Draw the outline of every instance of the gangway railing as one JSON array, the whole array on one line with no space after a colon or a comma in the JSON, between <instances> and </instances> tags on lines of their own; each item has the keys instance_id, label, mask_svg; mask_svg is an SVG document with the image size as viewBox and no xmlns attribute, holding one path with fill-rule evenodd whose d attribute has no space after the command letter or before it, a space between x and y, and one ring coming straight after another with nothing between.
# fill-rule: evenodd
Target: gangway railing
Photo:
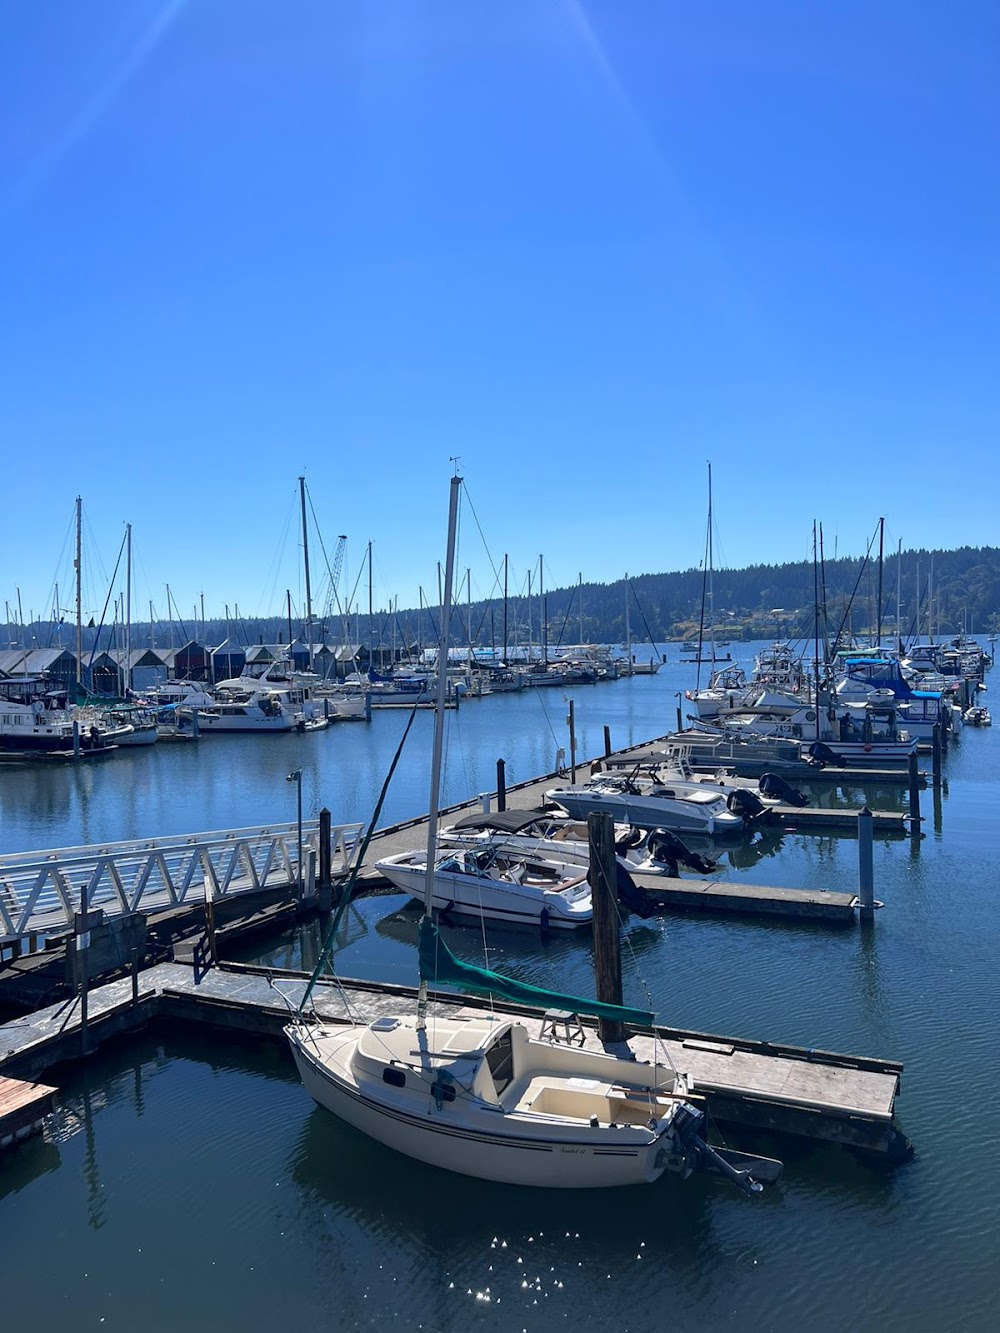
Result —
<instances>
[{"instance_id":1,"label":"gangway railing","mask_svg":"<svg viewBox=\"0 0 1000 1333\"><path fill-rule=\"evenodd\" d=\"M244 893L300 883L298 821L251 828L39 851L0 856L0 946L34 935L51 936L71 929L84 901L89 910L101 909L109 916L198 904L210 896L214 901ZM331 825L331 875L342 876L351 870L361 847L362 823ZM302 883L311 851L319 855L319 820L308 820L301 823Z\"/></svg>"}]
</instances>

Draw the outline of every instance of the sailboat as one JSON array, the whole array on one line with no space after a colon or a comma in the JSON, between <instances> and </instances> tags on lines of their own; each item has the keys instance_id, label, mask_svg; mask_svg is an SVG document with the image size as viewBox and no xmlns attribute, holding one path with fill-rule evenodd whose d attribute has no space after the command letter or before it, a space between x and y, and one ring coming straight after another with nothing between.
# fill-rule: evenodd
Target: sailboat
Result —
<instances>
[{"instance_id":1,"label":"sailboat","mask_svg":"<svg viewBox=\"0 0 1000 1333\"><path fill-rule=\"evenodd\" d=\"M457 960L446 945L432 918L447 673L439 669L432 759L424 909L419 938L420 983L415 1013L381 1016L369 1023L326 1023L303 1012L310 988L286 1032L303 1085L318 1103L377 1141L412 1158L471 1177L514 1184L560 1188L614 1186L654 1181L668 1169L688 1174L711 1153L699 1135L704 1113L688 1100L689 1081L667 1061L650 1063L532 1035L524 1022L485 1011L428 1015L428 980L457 984L465 990L577 1014L584 1013L650 1029L653 1013L547 992ZM446 662L460 477L452 478L438 662ZM749 1190L761 1188L748 1174L724 1162L723 1171Z\"/></svg>"}]
</instances>

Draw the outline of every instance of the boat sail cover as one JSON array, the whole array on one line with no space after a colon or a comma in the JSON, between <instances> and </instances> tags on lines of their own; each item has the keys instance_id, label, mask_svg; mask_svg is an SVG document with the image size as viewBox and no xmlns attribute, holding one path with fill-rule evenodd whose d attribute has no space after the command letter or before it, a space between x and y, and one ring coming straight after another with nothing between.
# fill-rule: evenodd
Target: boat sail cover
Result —
<instances>
[{"instance_id":1,"label":"boat sail cover","mask_svg":"<svg viewBox=\"0 0 1000 1333\"><path fill-rule=\"evenodd\" d=\"M466 963L454 956L430 917L426 916L421 920L419 938L419 960L420 978L428 982L452 984L467 992L502 997L514 1003L561 1010L625 1023L647 1029L653 1026L654 1016L652 1012L551 991L506 977L489 969Z\"/></svg>"}]
</instances>

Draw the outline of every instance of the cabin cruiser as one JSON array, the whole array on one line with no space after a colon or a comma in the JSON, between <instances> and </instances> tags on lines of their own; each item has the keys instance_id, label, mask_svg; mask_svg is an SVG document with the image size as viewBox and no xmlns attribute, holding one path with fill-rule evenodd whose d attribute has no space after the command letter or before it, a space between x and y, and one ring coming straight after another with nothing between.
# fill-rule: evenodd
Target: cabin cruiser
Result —
<instances>
[{"instance_id":1,"label":"cabin cruiser","mask_svg":"<svg viewBox=\"0 0 1000 1333\"><path fill-rule=\"evenodd\" d=\"M301 714L294 712L291 706L283 702L280 693L261 691L241 700L216 701L211 708L198 708L197 715L199 729L202 734L213 732L289 732L297 727Z\"/></svg>"},{"instance_id":2,"label":"cabin cruiser","mask_svg":"<svg viewBox=\"0 0 1000 1333\"><path fill-rule=\"evenodd\" d=\"M19 751L67 751L74 748L74 721L77 725L77 741L82 750L100 749L115 744L125 729L104 727L97 716L78 715L68 708L68 690L42 677L9 677L0 679L0 748Z\"/></svg>"}]
</instances>

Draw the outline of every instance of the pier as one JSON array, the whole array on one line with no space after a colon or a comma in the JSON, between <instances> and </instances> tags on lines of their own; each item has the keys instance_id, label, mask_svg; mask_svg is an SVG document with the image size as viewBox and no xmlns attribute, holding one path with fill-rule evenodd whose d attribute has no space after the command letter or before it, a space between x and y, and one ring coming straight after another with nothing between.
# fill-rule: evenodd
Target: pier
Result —
<instances>
[{"instance_id":1,"label":"pier","mask_svg":"<svg viewBox=\"0 0 1000 1333\"><path fill-rule=\"evenodd\" d=\"M905 1160L911 1148L893 1121L902 1065L894 1062L657 1026L653 1031L676 1066L693 1078L695 1094L705 1096L711 1114L719 1122L749 1130L767 1130L855 1148L891 1160ZM0 1076L33 1079L117 1036L131 1033L153 1022L188 1024L284 1041L283 1029L308 984L306 974L230 964L203 970L177 963L162 963L131 980L119 980L90 992L87 1028L82 1028L79 1002L70 1001L0 1026ZM325 979L312 992L315 1011L327 1021L367 1021L415 1005L416 988L343 979ZM545 1021L545 1011L505 1004L502 1014L487 1000L432 992L433 1003L458 1013L488 1011L520 1019L536 1037ZM630 1044L639 1059L654 1058L654 1036L637 1034ZM601 1050L595 1024L582 1020L585 1044Z\"/></svg>"}]
</instances>

